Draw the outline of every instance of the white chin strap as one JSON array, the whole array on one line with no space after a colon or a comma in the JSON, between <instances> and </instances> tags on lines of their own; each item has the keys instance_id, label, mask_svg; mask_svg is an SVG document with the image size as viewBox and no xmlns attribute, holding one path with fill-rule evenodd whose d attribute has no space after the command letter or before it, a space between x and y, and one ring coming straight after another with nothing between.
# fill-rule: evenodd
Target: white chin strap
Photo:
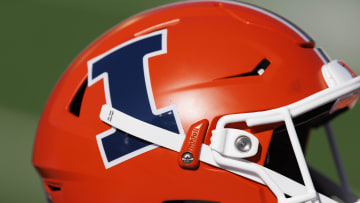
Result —
<instances>
[{"instance_id":1,"label":"white chin strap","mask_svg":"<svg viewBox=\"0 0 360 203\"><path fill-rule=\"evenodd\" d=\"M262 184L267 185L277 198L279 202L314 202L318 201L323 202L335 202L335 201L315 191L303 153L296 133L292 118L303 114L344 96L351 97L359 93L360 85L360 76L350 80L316 93L297 102L281 108L261 112L247 113L228 115L220 118L214 131L211 145L202 145L200 156L201 161L216 167L222 168L236 174ZM251 149L257 147L256 138L249 136L250 140L254 143L248 151L244 154L219 147L220 146L226 146L224 140L226 136L233 140L234 135L227 135L226 124L235 122L245 122L250 127L279 122L284 122L290 138L305 186L296 182L276 172L255 163L242 159L257 153L257 149ZM165 148L178 152L180 151L185 138L177 134L147 123L132 117L117 110L108 105L103 105L100 115L101 120L115 128L123 131L136 137ZM291 196L291 198L285 198L285 194ZM110 120L108 115L112 115Z\"/></svg>"}]
</instances>

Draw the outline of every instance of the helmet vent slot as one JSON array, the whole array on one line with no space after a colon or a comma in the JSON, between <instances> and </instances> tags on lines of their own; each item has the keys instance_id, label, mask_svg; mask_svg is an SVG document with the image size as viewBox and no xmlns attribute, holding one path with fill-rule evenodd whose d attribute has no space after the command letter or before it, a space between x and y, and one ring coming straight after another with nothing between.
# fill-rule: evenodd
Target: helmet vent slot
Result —
<instances>
[{"instance_id":1,"label":"helmet vent slot","mask_svg":"<svg viewBox=\"0 0 360 203\"><path fill-rule=\"evenodd\" d=\"M310 41L306 42L299 45L303 48L307 48L311 49L315 48L315 42L313 41Z\"/></svg>"},{"instance_id":2,"label":"helmet vent slot","mask_svg":"<svg viewBox=\"0 0 360 203\"><path fill-rule=\"evenodd\" d=\"M221 78L218 79L226 79L242 77L253 76L261 76L263 74L270 64L270 61L265 58L250 72L234 75Z\"/></svg>"},{"instance_id":3,"label":"helmet vent slot","mask_svg":"<svg viewBox=\"0 0 360 203\"><path fill-rule=\"evenodd\" d=\"M239 77L252 76L261 76L263 74L270 64L270 60L269 62L265 57L255 68L253 71L239 75Z\"/></svg>"},{"instance_id":4,"label":"helmet vent slot","mask_svg":"<svg viewBox=\"0 0 360 203\"><path fill-rule=\"evenodd\" d=\"M48 184L48 188L52 191L61 191L61 187L56 186Z\"/></svg>"},{"instance_id":5,"label":"helmet vent slot","mask_svg":"<svg viewBox=\"0 0 360 203\"><path fill-rule=\"evenodd\" d=\"M87 80L85 80L77 91L73 99L70 104L70 108L69 109L72 114L78 117L80 116L80 112L83 98L87 85Z\"/></svg>"}]
</instances>

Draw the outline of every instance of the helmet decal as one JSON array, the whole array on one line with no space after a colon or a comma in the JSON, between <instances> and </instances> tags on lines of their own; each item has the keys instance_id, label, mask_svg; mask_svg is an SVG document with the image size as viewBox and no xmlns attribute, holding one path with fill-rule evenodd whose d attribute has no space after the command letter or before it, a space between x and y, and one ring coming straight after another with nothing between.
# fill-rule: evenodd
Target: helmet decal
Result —
<instances>
[{"instance_id":1,"label":"helmet decal","mask_svg":"<svg viewBox=\"0 0 360 203\"><path fill-rule=\"evenodd\" d=\"M183 130L174 105L160 109L156 109L150 82L149 73L148 58L167 53L166 43L167 35L167 30L161 30L134 39L117 46L103 54L88 61L88 81L89 87L103 78L106 103L116 109L137 119L178 134L184 134ZM157 146L129 135L125 132L112 128L97 135L98 146L104 163L107 169L133 157L155 148Z\"/></svg>"}]
</instances>

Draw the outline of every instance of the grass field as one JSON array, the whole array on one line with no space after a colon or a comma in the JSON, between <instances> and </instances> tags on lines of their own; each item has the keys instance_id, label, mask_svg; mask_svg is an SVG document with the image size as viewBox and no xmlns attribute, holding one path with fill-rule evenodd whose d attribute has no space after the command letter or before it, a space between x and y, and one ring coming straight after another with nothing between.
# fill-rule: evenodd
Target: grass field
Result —
<instances>
[{"instance_id":1,"label":"grass field","mask_svg":"<svg viewBox=\"0 0 360 203\"><path fill-rule=\"evenodd\" d=\"M0 202L46 202L41 186L39 177L31 165L32 146L38 121L42 110L51 91L60 75L81 50L100 35L110 28L131 15L149 8L164 4L171 1L148 1L144 0L124 1L67 0L57 1L35 0L30 1L20 0L0 0L0 67L1 72L0 91ZM301 27L314 38L318 45L324 48L331 57L342 59L359 74L360 70L360 39L360 27L358 22L360 18L360 1L353 0L344 2L323 0L314 2L309 0L303 1L248 1L247 2L259 5L274 11L286 17ZM350 181L356 192L360 195L360 178L358 174L360 170L358 146L360 142L360 105L335 121L334 125L340 150ZM311 139L308 161L317 168L335 179L336 172L330 159L328 145L320 128Z\"/></svg>"}]
</instances>

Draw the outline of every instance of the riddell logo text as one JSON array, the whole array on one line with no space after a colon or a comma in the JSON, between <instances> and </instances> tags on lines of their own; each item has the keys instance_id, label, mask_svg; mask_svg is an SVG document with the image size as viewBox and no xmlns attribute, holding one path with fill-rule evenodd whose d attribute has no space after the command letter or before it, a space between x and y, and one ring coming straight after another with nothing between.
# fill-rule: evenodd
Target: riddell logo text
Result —
<instances>
[{"instance_id":1,"label":"riddell logo text","mask_svg":"<svg viewBox=\"0 0 360 203\"><path fill-rule=\"evenodd\" d=\"M190 135L188 150L190 152L192 152L195 146L195 144L198 138L199 132L200 131L199 126L195 128L193 128L191 136Z\"/></svg>"}]
</instances>

